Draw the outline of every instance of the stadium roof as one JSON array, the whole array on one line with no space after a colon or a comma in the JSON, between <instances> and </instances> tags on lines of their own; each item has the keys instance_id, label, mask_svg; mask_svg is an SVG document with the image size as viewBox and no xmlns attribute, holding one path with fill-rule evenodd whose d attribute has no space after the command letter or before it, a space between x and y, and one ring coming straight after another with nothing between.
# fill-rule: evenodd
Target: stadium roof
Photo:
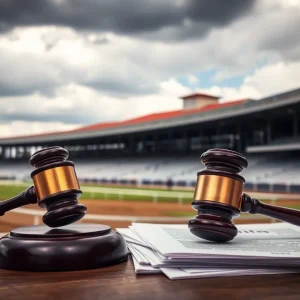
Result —
<instances>
[{"instance_id":1,"label":"stadium roof","mask_svg":"<svg viewBox=\"0 0 300 300\"><path fill-rule=\"evenodd\" d=\"M199 125L208 122L213 122L227 119L234 120L232 118L249 116L251 118L258 113L263 117L269 110L288 106L289 105L300 105L300 88L288 92L264 98L258 101L250 101L242 100L230 102L210 104L200 108L186 109L152 114L119 122L104 123L100 123L82 127L71 131L47 133L43 134L8 138L4 138L0 139L0 145L40 145L49 143L66 142L74 142L82 140L89 140L94 138L109 137L119 135L126 135L173 128L195 124Z\"/></svg>"},{"instance_id":2,"label":"stadium roof","mask_svg":"<svg viewBox=\"0 0 300 300\"><path fill-rule=\"evenodd\" d=\"M210 111L215 110L226 107L234 106L243 103L246 99L230 102L213 104L209 104L205 106L200 108L196 108L179 110L163 112L159 113L155 113L148 115L131 119L125 121L109 123L100 123L88 126L82 127L78 129L72 131L82 131L99 129L111 127L116 127L125 125L130 124L136 124L140 123L157 121L187 115L206 111Z\"/></svg>"},{"instance_id":3,"label":"stadium roof","mask_svg":"<svg viewBox=\"0 0 300 300\"><path fill-rule=\"evenodd\" d=\"M97 130L102 130L108 128L112 128L121 127L125 125L134 124L138 124L148 122L152 122L157 121L188 115L207 111L211 111L226 107L230 107L235 106L241 104L247 100L247 99L238 100L229 102L212 104L205 105L205 106L200 108L184 109L151 114L131 119L123 121L115 122L98 123L78 128L73 130L60 132L50 132L41 134L17 136L3 139L8 140L13 140L26 137L37 137L48 136L66 133L70 132L83 132Z\"/></svg>"}]
</instances>

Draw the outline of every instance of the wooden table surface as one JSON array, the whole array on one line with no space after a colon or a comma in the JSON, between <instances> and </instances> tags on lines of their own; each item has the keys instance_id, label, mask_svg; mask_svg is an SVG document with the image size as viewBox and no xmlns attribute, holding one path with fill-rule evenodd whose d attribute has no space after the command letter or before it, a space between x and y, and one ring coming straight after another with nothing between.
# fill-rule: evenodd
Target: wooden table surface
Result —
<instances>
[{"instance_id":1,"label":"wooden table surface","mask_svg":"<svg viewBox=\"0 0 300 300\"><path fill-rule=\"evenodd\" d=\"M17 299L28 300L33 300L37 299L42 300L52 299L59 300L83 299L87 300L100 299L106 300L121 299L137 299L141 300L148 299L154 300L159 299L184 299L182 300L195 299L199 300L206 299L240 299L244 300L249 299L285 299L300 299L300 275L292 274L288 275L248 276L220 278L181 280L172 281L168 279L163 275L135 275L133 265L130 258L128 261L118 265L104 268L84 271L39 273L31 272L20 272L5 270L0 270L0 299L6 300Z\"/></svg>"}]
</instances>

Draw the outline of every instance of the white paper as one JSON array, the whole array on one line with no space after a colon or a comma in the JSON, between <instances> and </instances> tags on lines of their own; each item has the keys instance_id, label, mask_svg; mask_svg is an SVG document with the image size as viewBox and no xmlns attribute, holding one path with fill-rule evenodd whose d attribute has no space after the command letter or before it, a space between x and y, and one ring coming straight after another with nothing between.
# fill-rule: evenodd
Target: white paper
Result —
<instances>
[{"instance_id":1,"label":"white paper","mask_svg":"<svg viewBox=\"0 0 300 300\"><path fill-rule=\"evenodd\" d=\"M185 272L190 274L201 273L218 273L216 274L222 273L225 275L232 272L239 272L244 275L248 274L251 275L252 273L257 274L270 274L270 270L272 274L274 274L291 272L295 272L291 270L281 269L268 269L258 268L252 269L237 267L223 268L225 267L201 267L201 263L197 268L197 262L194 262L190 268L186 267L182 267L178 266L178 263L169 264L167 265L158 259L158 258L155 254L155 252L150 249L146 248L147 247L138 246L133 253L133 255L136 259L136 254L141 256L143 255L148 258L151 263L152 267L171 268L176 268L180 269ZM298 273L298 270L294 271ZM130 249L132 248L130 244Z\"/></svg>"},{"instance_id":2,"label":"white paper","mask_svg":"<svg viewBox=\"0 0 300 300\"><path fill-rule=\"evenodd\" d=\"M158 252L165 256L172 257L210 257L214 254L214 258L227 256L234 258L260 257L277 258L300 258L300 228L286 223L262 224L238 225L239 235L232 241L225 243L216 243L200 239L190 233L189 228L185 225L162 225L138 223L134 223L133 227L136 233L141 237Z\"/></svg>"},{"instance_id":3,"label":"white paper","mask_svg":"<svg viewBox=\"0 0 300 300\"><path fill-rule=\"evenodd\" d=\"M136 245L131 244L131 247L135 249L135 252L140 253L144 256L149 263L154 267L158 267L163 264L161 260L158 257L153 250L146 247L145 247L138 245L134 244Z\"/></svg>"},{"instance_id":4,"label":"white paper","mask_svg":"<svg viewBox=\"0 0 300 300\"><path fill-rule=\"evenodd\" d=\"M128 247L128 248L132 254L135 258L137 262L141 265L151 265L150 261L142 254L142 252L137 251L131 244L127 243Z\"/></svg>"},{"instance_id":5,"label":"white paper","mask_svg":"<svg viewBox=\"0 0 300 300\"><path fill-rule=\"evenodd\" d=\"M124 238L127 241L131 243L133 243L147 247L149 247L142 239L129 228L116 228L116 231L120 233Z\"/></svg>"},{"instance_id":6,"label":"white paper","mask_svg":"<svg viewBox=\"0 0 300 300\"><path fill-rule=\"evenodd\" d=\"M134 255L132 256L136 275L137 274L157 274L163 272L169 279L173 280L184 279L198 278L219 277L237 276L252 275L273 274L290 273L294 273L294 271L288 270L266 270L258 269L254 270L248 269L240 270L242 269L233 270L235 269L220 269L186 268L155 268L150 266L144 265L139 264Z\"/></svg>"},{"instance_id":7,"label":"white paper","mask_svg":"<svg viewBox=\"0 0 300 300\"><path fill-rule=\"evenodd\" d=\"M118 229L119 233L123 235L132 254L136 274L150 274L163 272L170 280L194 278L267 274L300 273L300 228L285 223L238 225L239 235L233 241L226 243L214 243L200 239L191 234L186 225L143 224L139 223L133 225L126 229Z\"/></svg>"},{"instance_id":8,"label":"white paper","mask_svg":"<svg viewBox=\"0 0 300 300\"><path fill-rule=\"evenodd\" d=\"M162 271L170 280L183 279L201 278L218 277L241 276L256 275L282 274L291 273L295 273L295 271L289 270L236 270L234 271L230 270L212 272L190 273L183 271L185 270L174 268L161 268Z\"/></svg>"},{"instance_id":9,"label":"white paper","mask_svg":"<svg viewBox=\"0 0 300 300\"><path fill-rule=\"evenodd\" d=\"M154 268L150 266L141 265L136 261L135 257L132 257L134 265L136 275L137 274L157 274L163 272L158 268Z\"/></svg>"}]
</instances>

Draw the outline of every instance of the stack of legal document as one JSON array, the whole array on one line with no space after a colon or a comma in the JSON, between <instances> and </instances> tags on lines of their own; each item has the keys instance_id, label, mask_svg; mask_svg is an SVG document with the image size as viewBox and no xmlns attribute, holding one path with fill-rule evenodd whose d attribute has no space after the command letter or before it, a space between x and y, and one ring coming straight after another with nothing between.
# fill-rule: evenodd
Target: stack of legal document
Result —
<instances>
[{"instance_id":1,"label":"stack of legal document","mask_svg":"<svg viewBox=\"0 0 300 300\"><path fill-rule=\"evenodd\" d=\"M134 223L128 228L117 228L117 230L127 241L128 248L132 255L136 274L151 274L162 273L172 280L178 279L199 278L223 276L233 276L290 273L300 273L300 227L284 223L262 224L237 225L238 233L234 240L226 243L215 243L198 238L191 233L186 225L174 225Z\"/></svg>"}]
</instances>

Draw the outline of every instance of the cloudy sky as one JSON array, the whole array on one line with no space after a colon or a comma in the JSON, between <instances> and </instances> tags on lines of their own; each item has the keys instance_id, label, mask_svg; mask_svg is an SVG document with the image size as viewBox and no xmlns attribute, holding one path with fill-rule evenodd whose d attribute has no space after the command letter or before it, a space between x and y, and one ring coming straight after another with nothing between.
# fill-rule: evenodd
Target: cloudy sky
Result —
<instances>
[{"instance_id":1,"label":"cloudy sky","mask_svg":"<svg viewBox=\"0 0 300 300\"><path fill-rule=\"evenodd\" d=\"M222 101L244 98L258 98L300 87L300 0L160 0L21 0L0 0L0 137L70 129L92 123L120 120L154 112L181 108L182 104L178 97L196 91L207 92L222 97Z\"/></svg>"}]
</instances>

